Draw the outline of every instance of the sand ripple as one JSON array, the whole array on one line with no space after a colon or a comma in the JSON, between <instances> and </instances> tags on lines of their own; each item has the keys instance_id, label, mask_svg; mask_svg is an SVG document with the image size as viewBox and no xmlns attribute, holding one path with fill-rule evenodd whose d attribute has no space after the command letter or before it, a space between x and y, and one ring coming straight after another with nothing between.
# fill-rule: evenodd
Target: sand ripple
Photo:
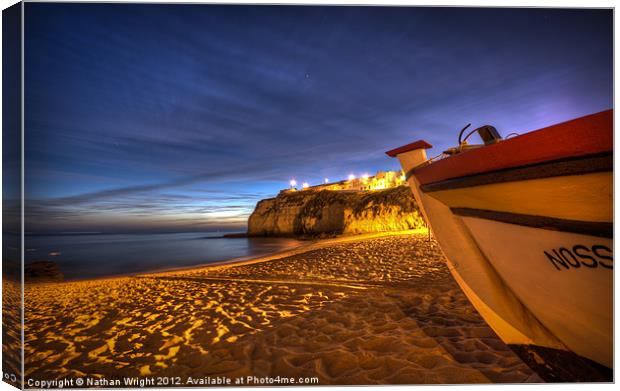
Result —
<instances>
[{"instance_id":1,"label":"sand ripple","mask_svg":"<svg viewBox=\"0 0 620 391\"><path fill-rule=\"evenodd\" d=\"M110 378L155 375L193 376L269 376L318 377L321 384L481 383L541 381L488 327L469 303L449 274L436 243L428 241L425 235L401 235L334 244L285 258L255 264L222 266L143 276L54 284L27 285L26 290L26 377L41 379L85 375Z\"/></svg>"}]
</instances>

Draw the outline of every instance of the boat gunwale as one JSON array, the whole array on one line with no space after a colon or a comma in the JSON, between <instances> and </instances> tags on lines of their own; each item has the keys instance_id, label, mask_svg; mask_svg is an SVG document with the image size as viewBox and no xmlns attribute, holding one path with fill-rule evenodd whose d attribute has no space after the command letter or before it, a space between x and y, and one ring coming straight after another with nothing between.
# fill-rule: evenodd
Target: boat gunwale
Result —
<instances>
[{"instance_id":1,"label":"boat gunwale","mask_svg":"<svg viewBox=\"0 0 620 391\"><path fill-rule=\"evenodd\" d=\"M533 131L480 148L473 149L432 162L414 167L407 172L407 178L414 174L421 185L426 185L449 180L543 164L564 160L579 159L589 156L613 153L613 109L610 109Z\"/></svg>"},{"instance_id":2,"label":"boat gunwale","mask_svg":"<svg viewBox=\"0 0 620 391\"><path fill-rule=\"evenodd\" d=\"M556 177L564 176L613 171L613 152L610 151L597 154L573 157L514 167L506 168L482 173L463 176L420 185L420 189L426 193L431 193L437 191L456 189L500 183ZM406 175L414 175L415 168Z\"/></svg>"}]
</instances>

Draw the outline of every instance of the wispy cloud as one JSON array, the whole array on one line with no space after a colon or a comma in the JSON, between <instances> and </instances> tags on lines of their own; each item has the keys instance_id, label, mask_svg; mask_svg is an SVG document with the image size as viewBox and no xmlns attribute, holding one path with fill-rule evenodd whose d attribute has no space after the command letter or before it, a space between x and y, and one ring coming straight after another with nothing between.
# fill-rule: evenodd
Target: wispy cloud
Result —
<instances>
[{"instance_id":1,"label":"wispy cloud","mask_svg":"<svg viewBox=\"0 0 620 391\"><path fill-rule=\"evenodd\" d=\"M272 196L293 176L315 183L326 177L341 178L350 173L398 167L383 151L422 137L441 149L452 145L458 128L469 122L476 124L492 123L502 131L524 131L612 106L612 11L605 10L400 8L392 7L250 7L246 6L66 4L28 3L26 30L26 161L26 194L37 224L108 224L111 218L141 227L158 216L171 223L175 210L185 214L173 223L180 224L193 213L199 221L241 222L259 197ZM238 214L226 205L241 206ZM197 189L208 189L205 199Z\"/></svg>"}]
</instances>

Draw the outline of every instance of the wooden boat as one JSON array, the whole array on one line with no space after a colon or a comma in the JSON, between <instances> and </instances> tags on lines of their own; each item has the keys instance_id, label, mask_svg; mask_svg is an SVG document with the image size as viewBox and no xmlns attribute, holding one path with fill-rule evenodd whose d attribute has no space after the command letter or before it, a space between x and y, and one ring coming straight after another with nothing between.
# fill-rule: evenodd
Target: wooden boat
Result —
<instances>
[{"instance_id":1,"label":"wooden boat","mask_svg":"<svg viewBox=\"0 0 620 391\"><path fill-rule=\"evenodd\" d=\"M417 141L386 153L399 159L416 200L444 254L451 273L469 299L496 334L547 381L613 381L613 110L608 110L503 140L492 126L476 129L486 144L477 146L461 142L438 159L428 159L425 151L432 146L424 141Z\"/></svg>"}]
</instances>

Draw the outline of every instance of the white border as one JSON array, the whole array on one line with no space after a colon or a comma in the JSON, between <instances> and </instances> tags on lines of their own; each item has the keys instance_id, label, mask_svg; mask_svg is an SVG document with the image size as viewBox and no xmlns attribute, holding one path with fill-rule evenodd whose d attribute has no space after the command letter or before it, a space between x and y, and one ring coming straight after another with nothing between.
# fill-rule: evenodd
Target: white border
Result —
<instances>
[{"instance_id":1,"label":"white border","mask_svg":"<svg viewBox=\"0 0 620 391\"><path fill-rule=\"evenodd\" d=\"M340 0L336 1L314 0L289 0L285 1L253 0L198 1L152 0L148 1L140 0L122 1L118 0L100 1L71 1L53 0L47 1L31 0L25 2L43 2L126 3L180 3L203 4L290 4L313 5L357 5L410 6L441 6L448 7L452 6L471 7L523 7L584 8L615 8L615 1L611 0L591 0L586 2L582 0L557 0L539 1L481 0L476 1L468 0L455 0L447 1L429 0L423 1L401 0L374 1L362 0ZM589 384L504 385L495 384L484 387L490 390L506 390L523 389L532 390L541 388L550 389L572 389L609 388L616 387L612 384L597 385ZM21 184L22 196L24 192L24 77L24 35L24 11L22 3L22 78L21 82L22 90L21 98L22 142L22 163ZM617 33L615 27L615 9L614 10L614 106L617 99L616 78L616 51ZM443 387L461 388L481 385L476 384L467 386L438 386L434 385L414 386L420 390L428 390ZM331 386L316 386L312 387L295 387L294 390L311 390L336 388ZM16 390L15 388L0 380L0 391ZM18 2L9 0L0 0L2 10ZM412 386L385 386L392 390L409 390ZM24 207L22 198L22 244L24 237ZM22 377L24 374L24 353L22 344ZM366 389L379 389L379 387L371 386L365 386ZM275 387L260 387L264 389L279 390ZM22 304L23 302L23 272L22 274ZM236 387L233 389L250 389L247 387ZM23 316L22 319L22 342L24 337L23 332ZM22 247L22 271L24 260ZM614 170L620 168L620 163L618 163ZM618 147L615 138L614 149ZM2 145L2 141L0 136L0 152ZM614 191L617 195L617 189L614 185ZM213 388L221 391L225 388ZM618 215L614 214L614 221ZM2 188L0 180L0 193ZM0 247L0 260L2 255ZM341 388L353 388L351 387L337 387ZM185 390L193 390L191 387ZM618 350L614 349L616 355ZM2 85L0 80L0 90ZM2 165L0 160L0 170Z\"/></svg>"}]
</instances>

